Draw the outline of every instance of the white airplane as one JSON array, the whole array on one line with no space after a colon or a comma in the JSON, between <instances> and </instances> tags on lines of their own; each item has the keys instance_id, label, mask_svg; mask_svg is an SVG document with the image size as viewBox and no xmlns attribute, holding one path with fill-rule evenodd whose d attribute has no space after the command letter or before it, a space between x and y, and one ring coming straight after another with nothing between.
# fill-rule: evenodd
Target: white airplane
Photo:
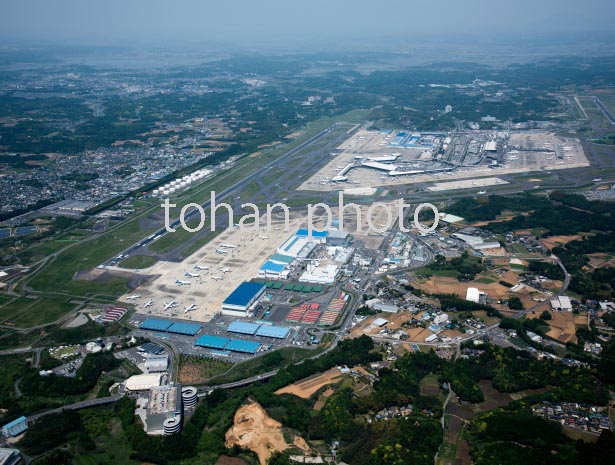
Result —
<instances>
[{"instance_id":1,"label":"white airplane","mask_svg":"<svg viewBox=\"0 0 615 465\"><path fill-rule=\"evenodd\" d=\"M476 194L481 195L485 195L486 193L486 191L484 190L482 191L478 191L478 193Z\"/></svg>"},{"instance_id":2,"label":"white airplane","mask_svg":"<svg viewBox=\"0 0 615 465\"><path fill-rule=\"evenodd\" d=\"M144 308L147 308L154 304L153 300L150 299L149 301L144 304Z\"/></svg>"},{"instance_id":3,"label":"white airplane","mask_svg":"<svg viewBox=\"0 0 615 465\"><path fill-rule=\"evenodd\" d=\"M200 275L199 273L195 273L185 272L184 276L189 278L193 278L200 277Z\"/></svg>"},{"instance_id":4,"label":"white airplane","mask_svg":"<svg viewBox=\"0 0 615 465\"><path fill-rule=\"evenodd\" d=\"M221 276L212 275L211 278L212 279L217 281L225 279L223 278L225 277Z\"/></svg>"},{"instance_id":5,"label":"white airplane","mask_svg":"<svg viewBox=\"0 0 615 465\"><path fill-rule=\"evenodd\" d=\"M205 270L209 270L209 266L202 265L196 264L194 266L195 271L196 270L201 271Z\"/></svg>"},{"instance_id":6,"label":"white airplane","mask_svg":"<svg viewBox=\"0 0 615 465\"><path fill-rule=\"evenodd\" d=\"M186 307L184 304L184 313L187 313L197 308L197 305L194 303Z\"/></svg>"},{"instance_id":7,"label":"white airplane","mask_svg":"<svg viewBox=\"0 0 615 465\"><path fill-rule=\"evenodd\" d=\"M236 247L236 245L228 243L224 243L220 244L220 247L225 248L235 249Z\"/></svg>"},{"instance_id":8,"label":"white airplane","mask_svg":"<svg viewBox=\"0 0 615 465\"><path fill-rule=\"evenodd\" d=\"M259 235L259 239L260 238L264 240L270 239L269 238L269 236Z\"/></svg>"},{"instance_id":9,"label":"white airplane","mask_svg":"<svg viewBox=\"0 0 615 465\"><path fill-rule=\"evenodd\" d=\"M225 250L220 249L216 249L215 252L218 254L226 254L229 253Z\"/></svg>"},{"instance_id":10,"label":"white airplane","mask_svg":"<svg viewBox=\"0 0 615 465\"><path fill-rule=\"evenodd\" d=\"M129 300L135 300L141 297L141 294L135 294L133 295L127 296L126 299Z\"/></svg>"},{"instance_id":11,"label":"white airplane","mask_svg":"<svg viewBox=\"0 0 615 465\"><path fill-rule=\"evenodd\" d=\"M176 279L175 284L177 284L181 286L185 285L189 285L192 283L188 281L184 281L182 280Z\"/></svg>"},{"instance_id":12,"label":"white airplane","mask_svg":"<svg viewBox=\"0 0 615 465\"><path fill-rule=\"evenodd\" d=\"M220 271L224 273L230 272L233 270L229 267L221 267L223 268L219 268L219 272Z\"/></svg>"},{"instance_id":13,"label":"white airplane","mask_svg":"<svg viewBox=\"0 0 615 465\"><path fill-rule=\"evenodd\" d=\"M602 178L595 178L591 180L594 182L601 182L602 180Z\"/></svg>"},{"instance_id":14,"label":"white airplane","mask_svg":"<svg viewBox=\"0 0 615 465\"><path fill-rule=\"evenodd\" d=\"M172 300L171 302L167 303L164 304L164 310L167 310L176 307L177 305L176 301Z\"/></svg>"}]
</instances>

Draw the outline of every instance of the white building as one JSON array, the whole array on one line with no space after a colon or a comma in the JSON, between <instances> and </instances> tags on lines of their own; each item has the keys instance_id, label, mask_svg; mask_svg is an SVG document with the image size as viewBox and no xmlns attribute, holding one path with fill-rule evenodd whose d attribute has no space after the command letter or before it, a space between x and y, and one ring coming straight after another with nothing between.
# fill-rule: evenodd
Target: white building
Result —
<instances>
[{"instance_id":1,"label":"white building","mask_svg":"<svg viewBox=\"0 0 615 465\"><path fill-rule=\"evenodd\" d=\"M159 373L166 372L168 368L168 357L166 353L161 355L149 355L144 363L145 371L148 373Z\"/></svg>"},{"instance_id":2,"label":"white building","mask_svg":"<svg viewBox=\"0 0 615 465\"><path fill-rule=\"evenodd\" d=\"M572 304L568 296L560 296L557 298L551 299L550 303L553 310L558 311L572 311Z\"/></svg>"},{"instance_id":3,"label":"white building","mask_svg":"<svg viewBox=\"0 0 615 465\"><path fill-rule=\"evenodd\" d=\"M479 303L480 297L480 291L476 288L472 287L469 287L468 289L467 287L466 300L476 303Z\"/></svg>"},{"instance_id":4,"label":"white building","mask_svg":"<svg viewBox=\"0 0 615 465\"><path fill-rule=\"evenodd\" d=\"M152 387L156 387L160 386L161 382L162 374L142 374L132 376L125 381L125 386L126 390L133 391L143 391L151 389Z\"/></svg>"}]
</instances>

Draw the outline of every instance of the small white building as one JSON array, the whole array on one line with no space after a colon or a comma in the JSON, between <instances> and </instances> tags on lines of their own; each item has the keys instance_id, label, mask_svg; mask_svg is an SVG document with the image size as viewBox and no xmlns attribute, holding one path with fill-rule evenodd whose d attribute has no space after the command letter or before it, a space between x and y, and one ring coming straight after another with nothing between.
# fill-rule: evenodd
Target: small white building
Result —
<instances>
[{"instance_id":1,"label":"small white building","mask_svg":"<svg viewBox=\"0 0 615 465\"><path fill-rule=\"evenodd\" d=\"M476 303L479 303L480 297L480 291L476 288L472 287L469 287L468 289L467 287L466 300Z\"/></svg>"}]
</instances>

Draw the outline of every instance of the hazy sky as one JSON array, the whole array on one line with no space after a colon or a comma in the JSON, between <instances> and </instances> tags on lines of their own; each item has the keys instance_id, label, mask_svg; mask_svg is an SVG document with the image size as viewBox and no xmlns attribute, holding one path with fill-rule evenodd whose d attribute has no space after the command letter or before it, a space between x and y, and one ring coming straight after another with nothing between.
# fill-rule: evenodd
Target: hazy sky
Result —
<instances>
[{"instance_id":1,"label":"hazy sky","mask_svg":"<svg viewBox=\"0 0 615 465\"><path fill-rule=\"evenodd\" d=\"M7 38L62 41L80 39L119 43L133 41L144 42L217 40L243 42L294 37L301 41L327 36L337 36L347 39L368 39L375 36L399 36L436 38L442 35L475 34L497 37L501 35L563 34L590 31L612 31L615 23L615 0L609 0L459 0L180 0L0 0L0 35Z\"/></svg>"}]
</instances>

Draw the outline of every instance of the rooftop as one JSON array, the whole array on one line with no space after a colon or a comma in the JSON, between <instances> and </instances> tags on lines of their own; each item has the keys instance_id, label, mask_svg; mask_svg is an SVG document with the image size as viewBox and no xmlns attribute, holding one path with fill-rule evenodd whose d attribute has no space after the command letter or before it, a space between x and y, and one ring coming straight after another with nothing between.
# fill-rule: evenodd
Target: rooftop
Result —
<instances>
[{"instance_id":1,"label":"rooftop","mask_svg":"<svg viewBox=\"0 0 615 465\"><path fill-rule=\"evenodd\" d=\"M265 285L261 283L249 282L243 282L224 300L223 305L232 305L245 306L249 305L252 300L261 292L265 290Z\"/></svg>"}]
</instances>

